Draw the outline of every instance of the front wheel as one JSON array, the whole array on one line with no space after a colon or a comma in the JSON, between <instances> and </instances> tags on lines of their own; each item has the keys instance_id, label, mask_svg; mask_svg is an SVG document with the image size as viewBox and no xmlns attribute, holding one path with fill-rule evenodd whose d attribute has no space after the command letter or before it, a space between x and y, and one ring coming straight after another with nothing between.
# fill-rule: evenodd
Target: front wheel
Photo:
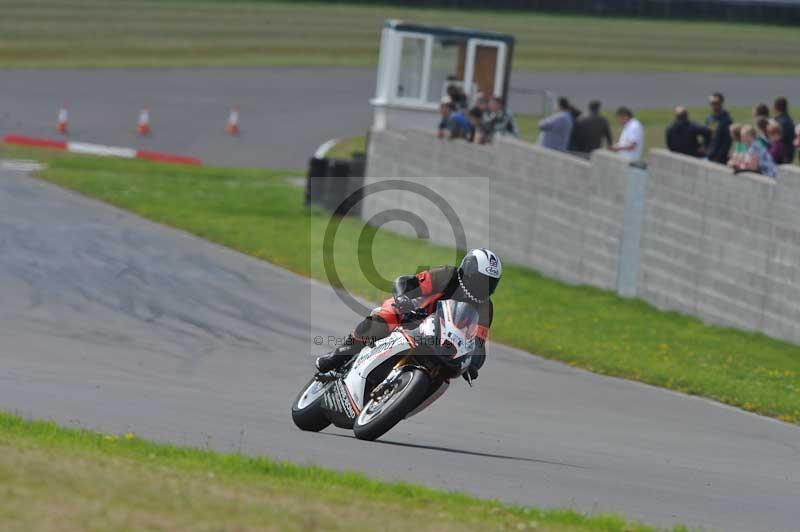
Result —
<instances>
[{"instance_id":1,"label":"front wheel","mask_svg":"<svg viewBox=\"0 0 800 532\"><path fill-rule=\"evenodd\" d=\"M356 437L363 440L375 440L387 432L403 419L425 399L430 390L431 380L427 373L420 369L412 367L401 371L380 396L369 401L355 421L353 429Z\"/></svg>"},{"instance_id":2,"label":"front wheel","mask_svg":"<svg viewBox=\"0 0 800 532\"><path fill-rule=\"evenodd\" d=\"M301 391L292 406L292 418L296 426L302 430L317 432L322 430L331 424L322 408L322 400L329 383L325 383L313 378Z\"/></svg>"}]
</instances>

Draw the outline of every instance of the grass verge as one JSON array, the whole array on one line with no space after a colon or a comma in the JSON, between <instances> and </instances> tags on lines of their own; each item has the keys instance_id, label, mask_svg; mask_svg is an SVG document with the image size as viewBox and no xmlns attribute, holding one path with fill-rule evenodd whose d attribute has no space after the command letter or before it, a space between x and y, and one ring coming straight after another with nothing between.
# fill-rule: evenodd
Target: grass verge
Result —
<instances>
[{"instance_id":1,"label":"grass verge","mask_svg":"<svg viewBox=\"0 0 800 532\"><path fill-rule=\"evenodd\" d=\"M692 317L660 311L638 300L624 300L609 292L585 286L570 286L542 276L529 269L508 265L495 298L495 319L491 338L548 357L601 373L633 379L695 395L700 395L800 425L800 347L758 334L707 325ZM172 166L141 161L115 160L50 152L33 156L47 159L49 167L38 174L44 179L132 211L156 221L171 225L306 275L326 279L320 263L314 257L329 219L328 215L302 207L303 190L286 182L287 172ZM377 230L372 253L377 270L386 278L413 271L422 260L431 265L451 263L457 258L454 250ZM361 220L346 218L340 226L335 250L336 264L344 286L374 301L386 295L363 279L357 256L357 243L364 225ZM11 155L31 156L32 151L5 150Z\"/></svg>"},{"instance_id":2,"label":"grass verge","mask_svg":"<svg viewBox=\"0 0 800 532\"><path fill-rule=\"evenodd\" d=\"M749 24L632 19L541 14L529 12L499 12L337 4L191 0L136 1L132 0L0 0L0 67L103 67L249 65L295 66L375 66L378 57L379 34L385 18L397 18L436 25L464 26L513 34L517 40L513 67L524 70L543 69L697 72L766 73L794 75L800 70L800 33L795 28Z\"/></svg>"},{"instance_id":3,"label":"grass verge","mask_svg":"<svg viewBox=\"0 0 800 532\"><path fill-rule=\"evenodd\" d=\"M77 532L147 530L245 531L340 530L530 530L558 532L645 532L653 529L613 515L585 516L570 510L541 510L508 505L414 485L373 480L357 473L342 473L314 466L304 466L253 457L151 443L128 434L118 436L58 427L52 422L27 421L0 411L0 478L3 495L0 499L0 529L7 531Z\"/></svg>"}]
</instances>

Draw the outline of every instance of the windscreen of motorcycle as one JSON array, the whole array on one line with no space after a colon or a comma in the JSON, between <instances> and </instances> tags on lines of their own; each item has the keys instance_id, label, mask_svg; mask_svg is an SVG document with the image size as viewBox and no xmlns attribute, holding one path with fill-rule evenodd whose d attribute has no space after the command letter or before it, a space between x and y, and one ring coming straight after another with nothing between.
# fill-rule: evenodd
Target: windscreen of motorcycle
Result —
<instances>
[{"instance_id":1,"label":"windscreen of motorcycle","mask_svg":"<svg viewBox=\"0 0 800 532\"><path fill-rule=\"evenodd\" d=\"M453 358L459 358L473 351L475 347L475 339L477 334L479 318L477 310L468 303L451 300L438 301L437 308L437 313L439 317L440 345L444 345L449 342L457 350Z\"/></svg>"}]
</instances>

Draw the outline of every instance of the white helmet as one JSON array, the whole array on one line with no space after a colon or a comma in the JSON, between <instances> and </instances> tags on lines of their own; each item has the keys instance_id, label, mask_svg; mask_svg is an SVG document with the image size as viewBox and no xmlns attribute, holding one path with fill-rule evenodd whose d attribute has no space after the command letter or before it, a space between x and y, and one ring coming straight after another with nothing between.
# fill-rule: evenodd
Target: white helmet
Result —
<instances>
[{"instance_id":1,"label":"white helmet","mask_svg":"<svg viewBox=\"0 0 800 532\"><path fill-rule=\"evenodd\" d=\"M467 298L476 303L481 303L487 300L494 292L499 282L502 272L502 265L500 260L494 252L484 248L470 250L465 256L458 269L458 281Z\"/></svg>"}]
</instances>

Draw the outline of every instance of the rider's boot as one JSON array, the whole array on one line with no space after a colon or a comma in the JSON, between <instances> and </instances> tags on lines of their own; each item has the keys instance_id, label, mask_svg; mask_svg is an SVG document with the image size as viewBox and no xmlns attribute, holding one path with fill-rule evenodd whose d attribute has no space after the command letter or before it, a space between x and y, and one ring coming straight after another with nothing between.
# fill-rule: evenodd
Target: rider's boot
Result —
<instances>
[{"instance_id":1,"label":"rider's boot","mask_svg":"<svg viewBox=\"0 0 800 532\"><path fill-rule=\"evenodd\" d=\"M320 373L324 373L341 368L367 344L356 340L352 336L348 336L343 345L338 347L331 352L316 359L316 368Z\"/></svg>"}]
</instances>

